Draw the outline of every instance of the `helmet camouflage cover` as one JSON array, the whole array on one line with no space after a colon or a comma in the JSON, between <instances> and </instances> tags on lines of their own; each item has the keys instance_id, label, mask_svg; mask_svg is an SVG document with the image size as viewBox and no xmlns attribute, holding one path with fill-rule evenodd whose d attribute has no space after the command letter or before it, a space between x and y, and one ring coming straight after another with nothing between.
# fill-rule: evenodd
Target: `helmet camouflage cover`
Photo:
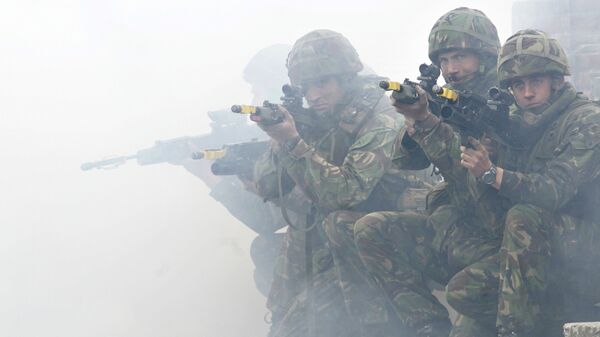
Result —
<instances>
[{"instance_id":1,"label":"helmet camouflage cover","mask_svg":"<svg viewBox=\"0 0 600 337\"><path fill-rule=\"evenodd\" d=\"M567 58L564 51L556 39L548 37L546 33L536 30L529 29L519 31L509 38L506 43L502 46L498 59L498 74L501 85L506 87L512 79L535 74L549 74L569 75L569 67Z\"/></svg>"},{"instance_id":2,"label":"helmet camouflage cover","mask_svg":"<svg viewBox=\"0 0 600 337\"><path fill-rule=\"evenodd\" d=\"M299 85L304 82L318 79L323 77L350 74L356 74L362 70L363 66L355 49L347 39L339 33L329 30L315 30L303 36L297 40L289 54L287 60L288 75L293 85Z\"/></svg>"},{"instance_id":3,"label":"helmet camouflage cover","mask_svg":"<svg viewBox=\"0 0 600 337\"><path fill-rule=\"evenodd\" d=\"M279 96L281 93L281 85L287 82L285 64L285 60L292 46L284 44L274 44L261 49L252 57L244 69L243 74L245 81L254 86L269 88L277 88L276 92Z\"/></svg>"},{"instance_id":4,"label":"helmet camouflage cover","mask_svg":"<svg viewBox=\"0 0 600 337\"><path fill-rule=\"evenodd\" d=\"M481 54L486 54L496 58L500 45L497 29L488 17L481 11L464 7L460 7L450 11L442 16L434 25L429 35L429 58L433 63L438 64L438 57L440 53L454 49L468 49Z\"/></svg>"}]
</instances>

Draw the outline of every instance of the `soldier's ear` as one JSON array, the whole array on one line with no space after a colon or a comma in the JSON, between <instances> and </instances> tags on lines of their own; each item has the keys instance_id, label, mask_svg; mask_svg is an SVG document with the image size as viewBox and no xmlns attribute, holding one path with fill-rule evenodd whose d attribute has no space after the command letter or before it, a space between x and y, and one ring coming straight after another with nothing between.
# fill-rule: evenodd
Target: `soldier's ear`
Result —
<instances>
[{"instance_id":1,"label":"soldier's ear","mask_svg":"<svg viewBox=\"0 0 600 337\"><path fill-rule=\"evenodd\" d=\"M551 88L553 91L557 91L561 89L564 85L565 83L564 76L562 75L555 74L551 75Z\"/></svg>"}]
</instances>

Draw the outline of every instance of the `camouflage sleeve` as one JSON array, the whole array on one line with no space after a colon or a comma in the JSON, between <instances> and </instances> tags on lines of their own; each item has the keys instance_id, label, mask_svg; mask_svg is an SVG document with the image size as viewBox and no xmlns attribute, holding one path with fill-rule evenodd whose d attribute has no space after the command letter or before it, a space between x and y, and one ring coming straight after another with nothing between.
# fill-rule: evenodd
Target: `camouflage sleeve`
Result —
<instances>
[{"instance_id":1,"label":"camouflage sleeve","mask_svg":"<svg viewBox=\"0 0 600 337\"><path fill-rule=\"evenodd\" d=\"M342 164L338 166L329 162L312 147L301 140L291 152L281 153L281 160L288 173L309 198L323 207L331 209L340 209L352 207L366 200L390 165L393 147L398 130L396 122L384 114L376 114L361 130L355 141L351 146Z\"/></svg>"},{"instance_id":2,"label":"camouflage sleeve","mask_svg":"<svg viewBox=\"0 0 600 337\"><path fill-rule=\"evenodd\" d=\"M279 188L278 165L278 158L275 150L272 148L261 156L254 165L254 182L258 195L267 200L279 199ZM293 188L295 184L286 172L282 172L282 189L284 195L290 192Z\"/></svg>"},{"instance_id":3,"label":"camouflage sleeve","mask_svg":"<svg viewBox=\"0 0 600 337\"><path fill-rule=\"evenodd\" d=\"M434 127L428 130L422 130L415 133L412 137L420 146L425 154L432 164L436 166L443 175L445 180L449 182L451 181L460 184L465 184L467 181L467 170L460 165L460 139L454 132L451 126L442 122L438 122Z\"/></svg>"},{"instance_id":4,"label":"camouflage sleeve","mask_svg":"<svg viewBox=\"0 0 600 337\"><path fill-rule=\"evenodd\" d=\"M579 189L589 183L600 175L600 146L600 113L593 113L582 116L566 128L566 135L558 148L554 150L556 156L548 162L545 169L539 173L524 173L504 170L499 194L508 197L511 201L528 203L551 210L558 210L571 200L577 193Z\"/></svg>"},{"instance_id":5,"label":"camouflage sleeve","mask_svg":"<svg viewBox=\"0 0 600 337\"><path fill-rule=\"evenodd\" d=\"M272 210L272 205L265 202L254 194L244 189L243 183L236 178L231 176L225 176L221 181L211 188L210 196L223 205L229 212L233 216L245 225L260 234L265 233L272 233L276 231L285 224L274 216L277 214Z\"/></svg>"},{"instance_id":6,"label":"camouflage sleeve","mask_svg":"<svg viewBox=\"0 0 600 337\"><path fill-rule=\"evenodd\" d=\"M423 150L416 141L411 138L403 128L398 134L392 159L394 166L402 170L420 170L428 168L431 164Z\"/></svg>"}]
</instances>

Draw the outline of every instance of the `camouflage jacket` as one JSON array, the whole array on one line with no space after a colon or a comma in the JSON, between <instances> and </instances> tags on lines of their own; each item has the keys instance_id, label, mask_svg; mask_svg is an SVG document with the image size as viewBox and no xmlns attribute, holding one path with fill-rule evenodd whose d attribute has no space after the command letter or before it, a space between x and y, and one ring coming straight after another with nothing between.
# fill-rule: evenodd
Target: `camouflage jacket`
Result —
<instances>
[{"instance_id":1,"label":"camouflage jacket","mask_svg":"<svg viewBox=\"0 0 600 337\"><path fill-rule=\"evenodd\" d=\"M475 219L475 225L485 228L492 237L499 238L502 233L505 213L508 209L507 200L499 196L497 190L490 186L479 182L460 165L460 136L456 134L450 125L441 122L431 129L415 133L413 138L424 150L431 161L442 173L448 185L451 203L461 205L465 211L465 215ZM500 149L494 163L503 168L507 160L506 150Z\"/></svg>"},{"instance_id":2,"label":"camouflage jacket","mask_svg":"<svg viewBox=\"0 0 600 337\"><path fill-rule=\"evenodd\" d=\"M425 167L431 163L436 166L440 173L444 177L445 183L442 189L446 191L447 197L451 203L465 209L473 203L465 183L466 176L462 170L456 171L454 164L459 163L460 157L460 140L454 136L454 132L450 126L444 124L443 137L440 133L440 138L432 138L422 134L418 134L413 137L407 135L405 129L399 134L398 143L394 155L394 164L403 169L417 169ZM460 86L451 87L458 90L468 90L483 96L487 96L487 91L492 87L498 84L497 75L495 69L491 69L477 79L468 82ZM422 141L427 142L425 147L419 143Z\"/></svg>"},{"instance_id":3,"label":"camouflage jacket","mask_svg":"<svg viewBox=\"0 0 600 337\"><path fill-rule=\"evenodd\" d=\"M499 194L507 198L513 203L527 203L556 212L566 212L579 217L588 217L589 213L598 209L600 166L600 108L597 104L577 94L574 88L569 83L557 94L551 105L543 111L540 125L536 125L537 133L533 130L524 130L529 135L541 134L524 146L524 150L511 155L517 166L513 169L504 169ZM523 111L516 111L517 116L523 115Z\"/></svg>"},{"instance_id":4,"label":"camouflage jacket","mask_svg":"<svg viewBox=\"0 0 600 337\"><path fill-rule=\"evenodd\" d=\"M452 180L468 186L470 196L477 206L473 208L476 215L483 220L486 227L497 236L502 234L505 213L516 203L529 203L553 211L567 212L578 217L590 217L589 213L600 206L598 202L600 168L597 164L600 159L600 108L589 100L579 97L569 84L551 106L545 110L546 120L544 124L538 126L539 133L529 144L523 141L522 148L499 148L495 164L504 169L503 180L499 191L480 182L460 165L459 139L450 126L440 123L430 130L413 136L429 155L432 162ZM595 201L597 206L588 204ZM532 130L527 130L527 134L532 134ZM515 116L523 113L516 111Z\"/></svg>"},{"instance_id":5,"label":"camouflage jacket","mask_svg":"<svg viewBox=\"0 0 600 337\"><path fill-rule=\"evenodd\" d=\"M278 167L285 171L282 177L282 186L284 194L295 186L299 187L318 209L331 211L343 209L347 210L366 211L398 209L399 196L411 183L401 171L391 166L391 159L395 139L399 129L399 117L385 98L384 93L377 85L379 78L369 77L358 77L359 88L352 96L349 103L342 107L330 121L315 116L313 131L301 135L303 139L290 151L272 150L256 163L255 170L255 180L259 194L268 200L279 198L277 171Z\"/></svg>"}]
</instances>

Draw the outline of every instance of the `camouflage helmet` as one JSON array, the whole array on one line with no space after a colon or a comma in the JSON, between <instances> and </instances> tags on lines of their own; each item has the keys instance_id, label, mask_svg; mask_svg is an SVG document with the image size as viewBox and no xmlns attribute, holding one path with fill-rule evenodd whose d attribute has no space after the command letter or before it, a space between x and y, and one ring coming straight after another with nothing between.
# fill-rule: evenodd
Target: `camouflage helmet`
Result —
<instances>
[{"instance_id":1,"label":"camouflage helmet","mask_svg":"<svg viewBox=\"0 0 600 337\"><path fill-rule=\"evenodd\" d=\"M500 47L500 43L496 27L484 13L478 10L465 7L460 7L448 12L438 19L432 28L429 37L429 58L433 63L438 64L438 57L440 53L454 49L468 49L480 54L485 54L496 58Z\"/></svg>"},{"instance_id":2,"label":"camouflage helmet","mask_svg":"<svg viewBox=\"0 0 600 337\"><path fill-rule=\"evenodd\" d=\"M512 79L529 75L546 73L564 75L569 75L569 67L567 58L564 51L556 39L548 37L546 33L538 30L527 29L519 31L509 38L502 47L498 57L498 75L501 86L506 87Z\"/></svg>"},{"instance_id":3,"label":"camouflage helmet","mask_svg":"<svg viewBox=\"0 0 600 337\"><path fill-rule=\"evenodd\" d=\"M278 100L282 93L281 89L282 85L288 82L285 64L287 55L292 46L281 44L275 44L266 47L258 51L250 60L244 69L243 74L244 79L251 87L256 101L261 102L266 99L269 100Z\"/></svg>"},{"instance_id":4,"label":"camouflage helmet","mask_svg":"<svg viewBox=\"0 0 600 337\"><path fill-rule=\"evenodd\" d=\"M315 30L303 36L297 40L289 54L287 60L288 75L293 85L299 85L304 82L318 79L323 77L350 74L356 74L362 70L363 66L355 49L351 44L348 39L339 33L329 30Z\"/></svg>"},{"instance_id":5,"label":"camouflage helmet","mask_svg":"<svg viewBox=\"0 0 600 337\"><path fill-rule=\"evenodd\" d=\"M243 74L245 81L252 85L261 85L266 86L273 83L280 88L282 84L287 82L285 71L285 60L291 48L291 46L284 44L275 44L266 47L258 51L250 60L244 69Z\"/></svg>"}]
</instances>

